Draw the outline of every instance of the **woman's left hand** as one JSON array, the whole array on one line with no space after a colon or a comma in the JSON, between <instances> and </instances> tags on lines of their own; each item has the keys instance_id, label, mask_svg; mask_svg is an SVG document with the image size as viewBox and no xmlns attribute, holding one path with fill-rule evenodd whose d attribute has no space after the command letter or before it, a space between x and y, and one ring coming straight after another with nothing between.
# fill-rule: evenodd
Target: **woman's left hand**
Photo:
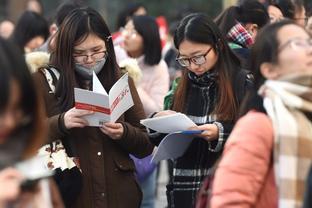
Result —
<instances>
[{"instance_id":1,"label":"woman's left hand","mask_svg":"<svg viewBox=\"0 0 312 208\"><path fill-rule=\"evenodd\" d=\"M217 125L215 124L203 124L205 125L195 126L197 127L193 127L189 130L200 130L204 131L200 134L198 134L198 136L203 138L208 141L212 141L219 138L219 130Z\"/></svg>"},{"instance_id":2,"label":"woman's left hand","mask_svg":"<svg viewBox=\"0 0 312 208\"><path fill-rule=\"evenodd\" d=\"M121 138L124 132L124 129L122 124L121 123L117 123L107 122L108 123L104 123L102 127L100 127L100 130L105 134L111 137L112 139L117 140Z\"/></svg>"}]
</instances>

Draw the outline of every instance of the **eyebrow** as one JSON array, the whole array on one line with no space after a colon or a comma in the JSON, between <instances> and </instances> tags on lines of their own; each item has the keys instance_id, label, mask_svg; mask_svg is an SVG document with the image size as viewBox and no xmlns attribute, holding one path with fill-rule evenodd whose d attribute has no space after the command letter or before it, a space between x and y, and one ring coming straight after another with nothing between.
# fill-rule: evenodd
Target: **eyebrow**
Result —
<instances>
[{"instance_id":1,"label":"eyebrow","mask_svg":"<svg viewBox=\"0 0 312 208\"><path fill-rule=\"evenodd\" d=\"M74 52L78 52L79 53L84 52L90 50L91 51L103 48L106 50L106 48L102 45L97 45L99 46L95 46L89 49L84 49L74 48Z\"/></svg>"},{"instance_id":2,"label":"eyebrow","mask_svg":"<svg viewBox=\"0 0 312 208\"><path fill-rule=\"evenodd\" d=\"M188 55L186 55L179 53L179 56L186 57L194 56L199 55L206 52L201 51L195 51L193 52Z\"/></svg>"}]
</instances>

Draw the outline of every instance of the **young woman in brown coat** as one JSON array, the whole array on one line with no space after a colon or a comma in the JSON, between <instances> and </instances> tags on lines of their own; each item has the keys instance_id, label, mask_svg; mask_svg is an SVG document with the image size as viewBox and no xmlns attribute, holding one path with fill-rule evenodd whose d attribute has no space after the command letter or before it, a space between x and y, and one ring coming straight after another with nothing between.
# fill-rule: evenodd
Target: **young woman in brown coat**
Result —
<instances>
[{"instance_id":1,"label":"young woman in brown coat","mask_svg":"<svg viewBox=\"0 0 312 208\"><path fill-rule=\"evenodd\" d=\"M149 141L146 131L139 121L144 118L144 111L133 81L129 78L129 84L134 106L128 110L114 123L106 123L100 127L90 127L83 116L93 114L89 111L76 109L74 105L74 87L92 90L92 72L95 72L107 93L120 77L120 72L116 60L111 35L105 22L98 12L89 8L81 8L73 11L67 16L57 33L55 47L51 55L51 65L60 75L56 85L56 93L49 93L50 89L44 74L39 72L36 76L42 84L49 123L49 139L61 139L67 148L68 154L78 157L83 179L81 191L76 200L72 202L71 207L99 207L103 208L110 207L114 208L133 207L139 207L141 202L142 194L134 176L135 168L133 161L129 158L129 153L140 158L150 155L154 147Z\"/></svg>"}]
</instances>

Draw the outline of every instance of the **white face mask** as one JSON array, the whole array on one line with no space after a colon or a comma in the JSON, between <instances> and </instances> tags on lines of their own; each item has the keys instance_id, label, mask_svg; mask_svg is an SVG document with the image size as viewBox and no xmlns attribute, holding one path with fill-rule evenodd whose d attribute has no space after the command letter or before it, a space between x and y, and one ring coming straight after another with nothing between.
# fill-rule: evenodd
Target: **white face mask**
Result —
<instances>
[{"instance_id":1,"label":"white face mask","mask_svg":"<svg viewBox=\"0 0 312 208\"><path fill-rule=\"evenodd\" d=\"M99 61L93 66L89 68L77 63L75 65L75 70L78 74L84 78L89 79L93 78L92 77L93 71L97 74L101 71L103 67L106 62L106 58L105 58L100 61Z\"/></svg>"}]
</instances>

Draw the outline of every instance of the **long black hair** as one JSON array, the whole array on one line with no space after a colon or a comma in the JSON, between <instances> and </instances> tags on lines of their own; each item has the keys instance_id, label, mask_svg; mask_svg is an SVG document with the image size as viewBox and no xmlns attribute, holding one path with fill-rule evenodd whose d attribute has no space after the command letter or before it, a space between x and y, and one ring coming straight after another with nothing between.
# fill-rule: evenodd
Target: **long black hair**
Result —
<instances>
[{"instance_id":1,"label":"long black hair","mask_svg":"<svg viewBox=\"0 0 312 208\"><path fill-rule=\"evenodd\" d=\"M191 41L197 43L202 43L211 45L218 56L218 59L214 67L219 74L217 82L219 91L216 108L214 112L220 120L235 120L238 112L238 104L234 90L234 80L240 69L240 62L239 60L229 47L223 35L215 23L204 14L196 13L195 14L191 14L182 19L176 30L174 37L174 42L175 46L178 50L181 43L185 40ZM174 97L182 102L173 102L173 108L178 111L184 111L187 94L188 85L189 81L186 73L184 73Z\"/></svg>"},{"instance_id":2,"label":"long black hair","mask_svg":"<svg viewBox=\"0 0 312 208\"><path fill-rule=\"evenodd\" d=\"M106 90L108 91L119 78L119 68L117 64L111 34L103 18L98 12L91 8L87 7L88 8L79 8L72 11L65 19L63 23L57 32L55 49L51 52L51 64L60 70L60 77L56 89L56 95L58 98L59 105L62 111L66 111L72 107L74 103L74 87L79 81L76 76L74 69L75 66L73 56L74 46L84 41L89 34L93 34L102 39L105 43L108 54L107 60L101 71L98 75L99 79Z\"/></svg>"}]
</instances>

